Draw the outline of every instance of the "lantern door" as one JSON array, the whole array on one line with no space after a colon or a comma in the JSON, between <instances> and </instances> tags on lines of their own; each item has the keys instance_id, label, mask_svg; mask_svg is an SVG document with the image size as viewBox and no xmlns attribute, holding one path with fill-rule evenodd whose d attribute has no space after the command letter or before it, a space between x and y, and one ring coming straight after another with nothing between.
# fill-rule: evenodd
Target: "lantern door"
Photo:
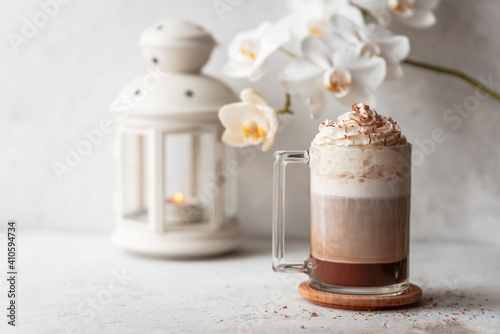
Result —
<instances>
[{"instance_id":1,"label":"lantern door","mask_svg":"<svg viewBox=\"0 0 500 334\"><path fill-rule=\"evenodd\" d=\"M220 147L216 131L209 129L200 130L194 131L165 132L163 136L163 180L164 187L163 192L164 196L163 211L163 225L165 229L208 227L215 227L221 219L220 215L221 205L220 201L221 197L220 190L221 182L218 178L217 170L220 169L221 159Z\"/></svg>"}]
</instances>

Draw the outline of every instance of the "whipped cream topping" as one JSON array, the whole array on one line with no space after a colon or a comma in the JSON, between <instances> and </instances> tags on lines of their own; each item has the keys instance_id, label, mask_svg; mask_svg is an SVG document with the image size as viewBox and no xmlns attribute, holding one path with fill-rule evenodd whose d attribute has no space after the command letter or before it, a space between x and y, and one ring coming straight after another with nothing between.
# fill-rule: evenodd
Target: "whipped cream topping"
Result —
<instances>
[{"instance_id":1,"label":"whipped cream topping","mask_svg":"<svg viewBox=\"0 0 500 334\"><path fill-rule=\"evenodd\" d=\"M338 117L336 123L329 119L319 125L319 132L313 140L313 144L320 145L353 146L394 146L407 144L406 137L401 134L401 130L395 121L379 114L373 109L362 103L351 105L351 111L344 114Z\"/></svg>"}]
</instances>

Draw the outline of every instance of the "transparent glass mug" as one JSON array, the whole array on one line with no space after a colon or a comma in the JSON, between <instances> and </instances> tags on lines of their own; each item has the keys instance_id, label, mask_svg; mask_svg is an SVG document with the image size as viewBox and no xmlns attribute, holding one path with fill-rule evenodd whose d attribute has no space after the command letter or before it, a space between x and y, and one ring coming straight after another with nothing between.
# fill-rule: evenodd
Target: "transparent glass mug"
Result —
<instances>
[{"instance_id":1,"label":"transparent glass mug","mask_svg":"<svg viewBox=\"0 0 500 334\"><path fill-rule=\"evenodd\" d=\"M273 269L277 272L296 272L309 274L311 285L316 288L336 293L360 295L396 295L402 293L409 286L409 239L411 164L411 145L385 146L337 146L329 145L317 146L313 144L308 151L279 151L275 153L274 164L273 227ZM285 168L290 163L305 163L310 166L311 188L311 237L310 256L306 261L294 263L285 261L284 255L285 237L284 215L285 203Z\"/></svg>"}]
</instances>

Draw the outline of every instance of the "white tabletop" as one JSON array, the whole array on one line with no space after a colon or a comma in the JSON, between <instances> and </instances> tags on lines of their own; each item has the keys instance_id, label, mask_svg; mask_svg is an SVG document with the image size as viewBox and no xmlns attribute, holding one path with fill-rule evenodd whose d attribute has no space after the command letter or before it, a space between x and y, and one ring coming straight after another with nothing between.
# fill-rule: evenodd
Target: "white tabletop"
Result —
<instances>
[{"instance_id":1,"label":"white tabletop","mask_svg":"<svg viewBox=\"0 0 500 334\"><path fill-rule=\"evenodd\" d=\"M412 242L410 269L412 282L424 289L424 299L421 305L408 309L378 312L360 312L331 309L314 305L302 298L297 291L298 284L308 278L302 274L276 274L271 270L270 239L248 239L239 251L222 257L192 261L168 261L136 257L124 252L109 243L108 236L42 232L21 230L19 237L18 325L14 330L6 325L5 315L1 316L0 333L151 333L186 332L267 333L297 332L376 333L382 332L399 333L500 333L500 246L458 242ZM288 244L289 259L300 259L308 256L307 241L295 241ZM6 283L3 279L0 284L0 305L6 305ZM1 247L5 247L5 235L1 234Z\"/></svg>"}]
</instances>

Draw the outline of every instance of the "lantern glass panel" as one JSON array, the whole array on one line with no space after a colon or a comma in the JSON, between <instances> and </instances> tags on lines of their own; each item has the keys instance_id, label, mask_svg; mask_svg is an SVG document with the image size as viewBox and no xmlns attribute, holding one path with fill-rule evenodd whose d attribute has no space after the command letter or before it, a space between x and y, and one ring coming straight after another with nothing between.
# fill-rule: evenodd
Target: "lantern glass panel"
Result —
<instances>
[{"instance_id":1,"label":"lantern glass panel","mask_svg":"<svg viewBox=\"0 0 500 334\"><path fill-rule=\"evenodd\" d=\"M123 161L122 184L123 185L122 198L123 213L125 218L140 222L147 223L148 219L148 185L147 178L148 164L147 153L148 137L141 134L134 134L124 133L122 136L122 145L121 149Z\"/></svg>"},{"instance_id":2,"label":"lantern glass panel","mask_svg":"<svg viewBox=\"0 0 500 334\"><path fill-rule=\"evenodd\" d=\"M215 135L211 133L204 133L193 132L189 133L169 133L164 136L164 192L165 196L164 223L166 227L208 224L212 221L214 206L213 196L207 192L207 186L211 181L210 177L214 172L214 143Z\"/></svg>"},{"instance_id":3,"label":"lantern glass panel","mask_svg":"<svg viewBox=\"0 0 500 334\"><path fill-rule=\"evenodd\" d=\"M224 145L224 153L225 157L224 168L224 219L225 223L229 223L233 221L237 218L238 208L238 176L240 172L240 169L238 161L238 156L236 150L232 147Z\"/></svg>"}]
</instances>

